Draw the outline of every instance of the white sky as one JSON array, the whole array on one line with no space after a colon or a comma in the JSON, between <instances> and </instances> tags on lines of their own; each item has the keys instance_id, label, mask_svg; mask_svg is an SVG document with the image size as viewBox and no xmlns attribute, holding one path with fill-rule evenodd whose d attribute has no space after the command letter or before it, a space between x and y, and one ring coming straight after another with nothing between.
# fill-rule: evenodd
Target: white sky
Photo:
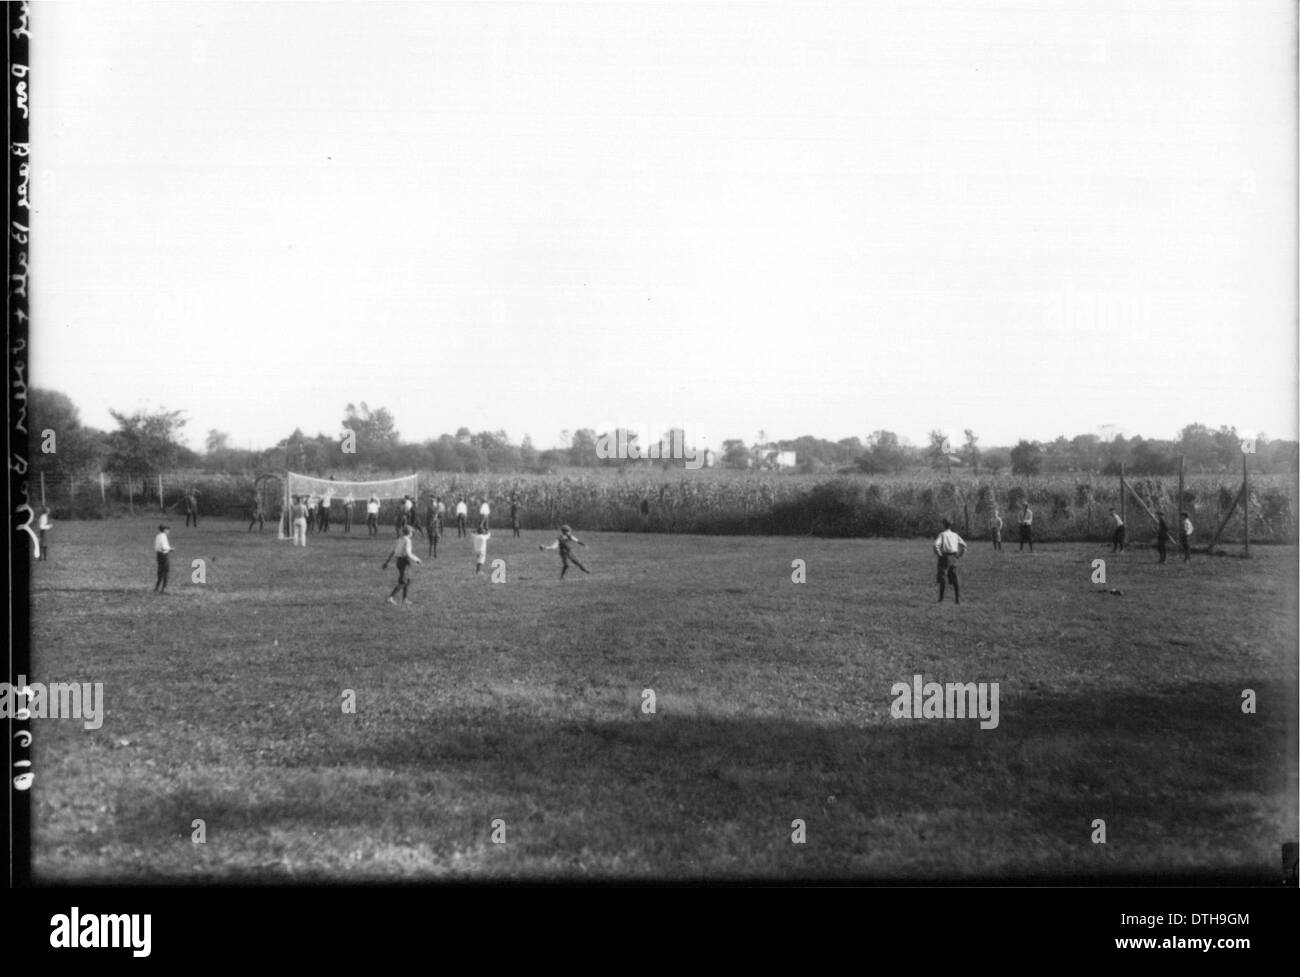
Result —
<instances>
[{"instance_id":1,"label":"white sky","mask_svg":"<svg viewBox=\"0 0 1300 977\"><path fill-rule=\"evenodd\" d=\"M1297 437L1296 8L1292 2L963 2L917 4L37 3L32 11L33 384L67 392L89 424L111 429L108 408L184 408L192 447L218 427L238 446L266 447L294 430L335 433L348 401L389 407L405 440L496 428L550 447L563 428L688 424L702 445L729 437L862 436L884 427L920 444L930 428L975 429L984 445L1097 431L1105 423L1148 436L1171 437L1188 421Z\"/></svg>"}]
</instances>

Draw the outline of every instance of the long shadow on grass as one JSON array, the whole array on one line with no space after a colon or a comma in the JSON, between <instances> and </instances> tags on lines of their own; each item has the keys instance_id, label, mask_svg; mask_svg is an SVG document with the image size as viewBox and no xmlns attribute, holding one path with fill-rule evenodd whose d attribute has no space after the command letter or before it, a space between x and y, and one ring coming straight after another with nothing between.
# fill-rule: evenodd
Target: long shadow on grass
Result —
<instances>
[{"instance_id":1,"label":"long shadow on grass","mask_svg":"<svg viewBox=\"0 0 1300 977\"><path fill-rule=\"evenodd\" d=\"M510 829L510 857L488 873L565 875L563 857L583 852L585 871L657 877L800 877L943 881L1182 881L1209 877L1273 882L1280 843L1295 838L1294 812L1285 815L1287 720L1274 708L1243 716L1231 689L1192 683L1149 693L1014 696L1004 689L997 730L980 730L978 720L891 720L886 702L869 723L824 725L769 717L634 716L591 722L546 721L485 711L435 713L389 723L389 731L374 737L340 725L313 742L312 752L266 746L279 761L242 774L239 783L199 786L152 798L124 793L115 810L120 840L142 845L203 815L213 832L302 834L352 828L360 837L399 845L420 837L436 851L485 844L492 818L502 818ZM1289 701L1281 684L1256 679L1260 703ZM792 843L794 819L804 820L806 844ZM1106 844L1095 843L1095 818L1106 821Z\"/></svg>"}]
</instances>

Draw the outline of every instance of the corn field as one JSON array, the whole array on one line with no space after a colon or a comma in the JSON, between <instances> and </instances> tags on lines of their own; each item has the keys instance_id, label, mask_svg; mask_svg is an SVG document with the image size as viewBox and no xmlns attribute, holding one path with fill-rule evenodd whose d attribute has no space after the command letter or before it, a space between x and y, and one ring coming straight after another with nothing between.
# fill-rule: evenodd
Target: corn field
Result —
<instances>
[{"instance_id":1,"label":"corn field","mask_svg":"<svg viewBox=\"0 0 1300 977\"><path fill-rule=\"evenodd\" d=\"M986 539L994 503L999 508L1011 539L1019 504L1027 498L1034 511L1036 540L1102 540L1110 537L1109 507L1121 508L1118 478L1100 476L984 477L822 475L734 472L658 472L632 475L611 471L555 475L420 474L422 513L425 493L438 494L451 510L458 496L465 496L474 520L481 497L493 506L493 525L507 525L511 497L518 498L523 529L550 530L565 522L586 530L739 535L811 535L833 537L911 537L935 535L946 516L969 541ZM200 513L205 516L246 517L254 497L253 475L174 473L161 476L44 476L44 483L29 483L30 504L39 508L43 495L56 520L111 517L151 511L179 519L185 493L193 486L200 494ZM1180 510L1190 512L1198 543L1207 543L1236 496L1240 482L1235 475L1188 475L1180 506L1176 478L1129 478L1129 483L1150 508L1163 510L1172 527ZM1250 533L1252 542L1296 542L1297 482L1293 476L1253 476L1249 503ZM1154 538L1152 520L1130 499L1125 508L1131 542ZM280 482L274 479L261 482L260 493L269 520L279 516ZM1241 541L1243 527L1240 507L1223 533L1223 542ZM381 512L381 521L391 521L395 504L388 502Z\"/></svg>"}]
</instances>

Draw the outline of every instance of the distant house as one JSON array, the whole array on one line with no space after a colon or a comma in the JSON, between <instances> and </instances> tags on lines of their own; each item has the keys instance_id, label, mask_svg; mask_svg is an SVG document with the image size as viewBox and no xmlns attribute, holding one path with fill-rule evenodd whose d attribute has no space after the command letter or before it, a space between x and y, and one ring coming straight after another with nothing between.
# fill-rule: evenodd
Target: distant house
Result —
<instances>
[{"instance_id":1,"label":"distant house","mask_svg":"<svg viewBox=\"0 0 1300 977\"><path fill-rule=\"evenodd\" d=\"M791 469L797 467L797 459L795 451L782 450L774 446L759 447L757 466L761 468L778 469L776 470Z\"/></svg>"}]
</instances>

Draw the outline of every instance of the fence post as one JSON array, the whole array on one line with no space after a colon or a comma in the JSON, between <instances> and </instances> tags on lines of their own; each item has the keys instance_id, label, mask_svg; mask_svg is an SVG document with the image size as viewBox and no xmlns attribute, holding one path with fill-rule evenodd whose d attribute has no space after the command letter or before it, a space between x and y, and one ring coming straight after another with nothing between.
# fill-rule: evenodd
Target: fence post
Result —
<instances>
[{"instance_id":1,"label":"fence post","mask_svg":"<svg viewBox=\"0 0 1300 977\"><path fill-rule=\"evenodd\" d=\"M1184 488L1184 479L1185 455L1180 455L1179 464L1178 495L1177 517L1181 523L1183 508L1182 508L1185 503Z\"/></svg>"},{"instance_id":2,"label":"fence post","mask_svg":"<svg viewBox=\"0 0 1300 977\"><path fill-rule=\"evenodd\" d=\"M103 472L99 473L99 481L101 493L101 506L106 506L106 500L105 477Z\"/></svg>"},{"instance_id":3,"label":"fence post","mask_svg":"<svg viewBox=\"0 0 1300 977\"><path fill-rule=\"evenodd\" d=\"M45 476L43 470L40 474L41 502L42 508L45 508L47 504L46 499Z\"/></svg>"},{"instance_id":4,"label":"fence post","mask_svg":"<svg viewBox=\"0 0 1300 977\"><path fill-rule=\"evenodd\" d=\"M1120 465L1120 518L1127 531L1126 506L1126 500L1125 481L1124 466L1122 462Z\"/></svg>"},{"instance_id":5,"label":"fence post","mask_svg":"<svg viewBox=\"0 0 1300 977\"><path fill-rule=\"evenodd\" d=\"M75 477L69 475L69 518L75 518Z\"/></svg>"},{"instance_id":6,"label":"fence post","mask_svg":"<svg viewBox=\"0 0 1300 977\"><path fill-rule=\"evenodd\" d=\"M131 515L134 515L133 490L133 477L128 473L126 477L128 492L128 501L129 511Z\"/></svg>"},{"instance_id":7,"label":"fence post","mask_svg":"<svg viewBox=\"0 0 1300 977\"><path fill-rule=\"evenodd\" d=\"M1249 558L1249 487L1248 478L1247 455L1243 451L1243 486L1242 490L1243 500L1243 516L1244 548L1245 556Z\"/></svg>"},{"instance_id":8,"label":"fence post","mask_svg":"<svg viewBox=\"0 0 1300 977\"><path fill-rule=\"evenodd\" d=\"M160 511L166 512L165 511L163 492L163 481L162 474L159 472L157 477L158 483L158 488Z\"/></svg>"}]
</instances>

